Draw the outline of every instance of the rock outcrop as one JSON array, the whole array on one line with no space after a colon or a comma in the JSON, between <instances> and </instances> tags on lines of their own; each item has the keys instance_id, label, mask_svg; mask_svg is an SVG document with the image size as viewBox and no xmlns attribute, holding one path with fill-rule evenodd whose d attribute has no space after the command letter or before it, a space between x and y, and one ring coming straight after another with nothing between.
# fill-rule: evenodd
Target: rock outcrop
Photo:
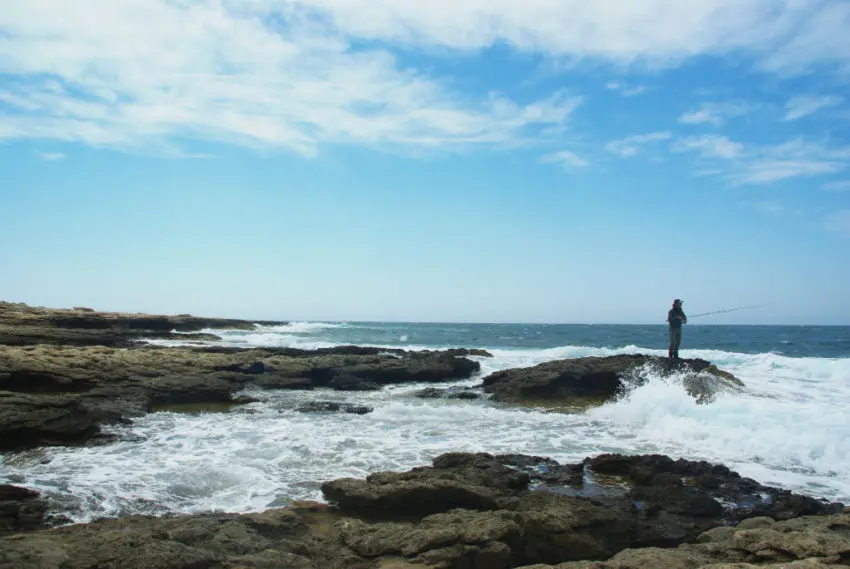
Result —
<instances>
[{"instance_id":1,"label":"rock outcrop","mask_svg":"<svg viewBox=\"0 0 850 569\"><path fill-rule=\"evenodd\" d=\"M637 354L602 357L588 357L548 362L527 368L516 368L496 372L484 378L482 385L485 392L492 394L494 400L512 403L576 406L580 407L604 402L612 399L623 393L627 387L643 384L651 373L663 375L680 374L688 391L702 401L707 401L718 391L739 389L744 385L731 374L721 371L705 360L693 359L670 361L664 358Z\"/></svg>"},{"instance_id":2,"label":"rock outcrop","mask_svg":"<svg viewBox=\"0 0 850 569\"><path fill-rule=\"evenodd\" d=\"M45 528L50 525L47 502L41 498L37 492L27 489L9 485L0 485L0 535L16 532L30 531Z\"/></svg>"},{"instance_id":3,"label":"rock outcrop","mask_svg":"<svg viewBox=\"0 0 850 569\"><path fill-rule=\"evenodd\" d=\"M842 507L758 485L720 466L656 456L632 457L605 455L572 465L561 465L549 459L529 456L450 453L436 458L431 466L400 473L374 473L364 480L344 479L328 482L321 488L332 504L302 503L257 514L207 514L169 518L136 516L0 537L0 569L160 569L290 568L305 569L508 569L521 567L543 569L625 569L651 567L694 569L724 563L777 564L800 561L790 567L825 567L850 560L850 515L839 513ZM753 493L773 498L758 509L738 507L752 498ZM662 534L664 548L653 547L653 540ZM796 514L811 515L778 522Z\"/></svg>"},{"instance_id":4,"label":"rock outcrop","mask_svg":"<svg viewBox=\"0 0 850 569\"><path fill-rule=\"evenodd\" d=\"M698 542L681 545L676 549L658 548L626 549L604 562L586 561L561 563L556 565L532 565L521 569L636 569L653 568L678 569L834 569L850 565L850 515L845 513L831 516L809 516L778 523L771 518L750 518L735 526L721 526L698 535Z\"/></svg>"},{"instance_id":5,"label":"rock outcrop","mask_svg":"<svg viewBox=\"0 0 850 569\"><path fill-rule=\"evenodd\" d=\"M286 322L268 321L251 322L237 319L207 318L184 315L172 316L107 312L99 312L83 307L71 309L55 309L0 302L0 344L22 346L42 343L71 346L128 346L142 339L169 339L185 341L205 341L218 339L216 335L196 333L205 329L232 329L251 330L257 325L282 325Z\"/></svg>"},{"instance_id":6,"label":"rock outcrop","mask_svg":"<svg viewBox=\"0 0 850 569\"><path fill-rule=\"evenodd\" d=\"M445 388L447 389L429 387L418 391L415 396L422 399L444 399L471 400L482 399L481 393L464 388Z\"/></svg>"},{"instance_id":7,"label":"rock outcrop","mask_svg":"<svg viewBox=\"0 0 850 569\"><path fill-rule=\"evenodd\" d=\"M87 440L99 433L99 425L126 419L147 412L160 405L233 402L234 393L249 387L272 389L313 389L318 387L335 388L342 381L341 389L374 388L389 384L411 382L438 382L469 377L481 368L478 362L440 352L388 352L367 348L344 347L313 351L282 349L253 350L222 348L203 349L140 347L121 349L101 347L64 347L38 345L21 347L0 346L0 450L26 448L41 444L70 444Z\"/></svg>"}]
</instances>

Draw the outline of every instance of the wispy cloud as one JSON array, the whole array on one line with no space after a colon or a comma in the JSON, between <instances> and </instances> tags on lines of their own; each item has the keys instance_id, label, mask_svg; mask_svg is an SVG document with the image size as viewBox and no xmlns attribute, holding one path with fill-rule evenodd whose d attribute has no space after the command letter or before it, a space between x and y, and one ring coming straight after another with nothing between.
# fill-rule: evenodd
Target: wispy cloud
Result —
<instances>
[{"instance_id":1,"label":"wispy cloud","mask_svg":"<svg viewBox=\"0 0 850 569\"><path fill-rule=\"evenodd\" d=\"M791 178L816 176L836 173L847 169L850 158L850 146L834 146L808 141L801 137L784 143L755 149L750 160L745 164L743 169L734 176L736 184L760 184L774 182Z\"/></svg>"},{"instance_id":2,"label":"wispy cloud","mask_svg":"<svg viewBox=\"0 0 850 569\"><path fill-rule=\"evenodd\" d=\"M850 191L850 180L843 180L841 181L836 181L824 184L822 187L825 190L833 192L839 192Z\"/></svg>"},{"instance_id":3,"label":"wispy cloud","mask_svg":"<svg viewBox=\"0 0 850 569\"><path fill-rule=\"evenodd\" d=\"M624 89L621 94L625 97L631 97L639 95L646 92L650 89L645 86L637 86L632 88Z\"/></svg>"},{"instance_id":4,"label":"wispy cloud","mask_svg":"<svg viewBox=\"0 0 850 569\"><path fill-rule=\"evenodd\" d=\"M815 66L849 64L850 52L846 38L849 5L841 1L801 2L794 0L706 0L697 3L674 0L587 2L583 0L470 0L460 3L449 0L239 0L196 2L162 0L43 0L5 3L0 15L0 72L3 76L1 139L51 139L82 142L92 145L180 153L179 140L199 139L260 148L281 148L312 156L325 144L348 143L380 147L453 150L528 143L566 122L582 100L564 93L532 103L515 101L501 94L479 97L457 90L456 81L399 61L392 50L400 46L471 53L498 44L553 59L625 66L633 64L671 67L700 56L742 55L750 64L779 73L802 72ZM717 115L700 108L686 120L718 124ZM617 86L624 96L639 94L643 86Z\"/></svg>"},{"instance_id":5,"label":"wispy cloud","mask_svg":"<svg viewBox=\"0 0 850 569\"><path fill-rule=\"evenodd\" d=\"M733 176L736 183L740 185L745 184L764 184L797 177L807 177L838 172L843 169L842 165L834 162L813 160L768 160L755 161L747 165L742 172Z\"/></svg>"},{"instance_id":6,"label":"wispy cloud","mask_svg":"<svg viewBox=\"0 0 850 569\"><path fill-rule=\"evenodd\" d=\"M426 3L403 0L303 0L292 2L280 0L281 5L295 4L331 21L333 25L348 35L379 41L474 50L502 43L521 51L541 53L551 56L621 63L646 62L656 66L677 65L693 56L743 54L763 68L786 72L817 64L847 61L845 1L802 2L795 0L704 0L700 2L673 0L588 2L584 0L468 0L460 3L452 0L432 0ZM795 34L806 33L806 44L798 45Z\"/></svg>"},{"instance_id":7,"label":"wispy cloud","mask_svg":"<svg viewBox=\"0 0 850 569\"><path fill-rule=\"evenodd\" d=\"M56 161L64 159L66 156L65 154L56 152L37 152L37 154L42 160L47 161Z\"/></svg>"},{"instance_id":8,"label":"wispy cloud","mask_svg":"<svg viewBox=\"0 0 850 569\"><path fill-rule=\"evenodd\" d=\"M743 155L744 145L730 140L727 136L711 135L704 135L699 137L688 137L676 140L671 146L671 150L675 152L684 152L695 151L700 152L703 156L730 159L737 158Z\"/></svg>"},{"instance_id":9,"label":"wispy cloud","mask_svg":"<svg viewBox=\"0 0 850 569\"><path fill-rule=\"evenodd\" d=\"M747 147L724 136L704 135L706 136L678 139L670 146L673 152L697 152L714 167L708 171L726 179L734 185L751 185L768 184L792 178L813 177L841 172L850 168L850 146L831 146L798 138L781 144L762 146L751 145Z\"/></svg>"},{"instance_id":10,"label":"wispy cloud","mask_svg":"<svg viewBox=\"0 0 850 569\"><path fill-rule=\"evenodd\" d=\"M753 105L746 103L729 101L731 102L713 103L703 103L699 108L682 114L679 118L679 123L692 125L703 124L710 124L717 127L722 126L729 119L744 115L754 109Z\"/></svg>"},{"instance_id":11,"label":"wispy cloud","mask_svg":"<svg viewBox=\"0 0 850 569\"><path fill-rule=\"evenodd\" d=\"M850 209L846 209L837 211L827 216L824 223L826 229L831 232L846 238L850 238Z\"/></svg>"},{"instance_id":12,"label":"wispy cloud","mask_svg":"<svg viewBox=\"0 0 850 569\"><path fill-rule=\"evenodd\" d=\"M791 98L786 105L786 110L785 121L793 121L814 114L823 109L841 105L845 100L841 97L832 95L830 96L821 96L817 97L811 96L799 96Z\"/></svg>"},{"instance_id":13,"label":"wispy cloud","mask_svg":"<svg viewBox=\"0 0 850 569\"><path fill-rule=\"evenodd\" d=\"M606 84L606 89L618 91L624 97L633 97L647 92L649 88L645 86L641 85L629 87L618 82L610 82Z\"/></svg>"},{"instance_id":14,"label":"wispy cloud","mask_svg":"<svg viewBox=\"0 0 850 569\"><path fill-rule=\"evenodd\" d=\"M589 165L588 161L580 157L571 151L565 150L544 156L541 160L542 163L555 163L560 164L566 167L585 167Z\"/></svg>"},{"instance_id":15,"label":"wispy cloud","mask_svg":"<svg viewBox=\"0 0 850 569\"><path fill-rule=\"evenodd\" d=\"M303 11L288 3L273 1L186 4L160 0L115 2L92 0L70 4L60 0L5 5L0 18L0 73L7 74L0 96L6 111L0 137L80 141L91 145L179 153L176 140L194 138L260 148L284 148L306 155L316 154L323 143L351 143L392 148L434 148L456 150L479 146L513 145L539 138L540 129L564 124L583 99L560 92L531 104L519 104L497 93L478 101L443 86L438 79L400 66L391 52L380 48L355 49L348 39L321 22L303 18ZM98 25L89 25L89 14L97 13Z\"/></svg>"},{"instance_id":16,"label":"wispy cloud","mask_svg":"<svg viewBox=\"0 0 850 569\"><path fill-rule=\"evenodd\" d=\"M637 155L641 149L645 145L670 139L672 135L670 132L653 132L649 133L629 136L622 139L611 141L605 145L605 149L609 152L624 157L631 157Z\"/></svg>"}]
</instances>

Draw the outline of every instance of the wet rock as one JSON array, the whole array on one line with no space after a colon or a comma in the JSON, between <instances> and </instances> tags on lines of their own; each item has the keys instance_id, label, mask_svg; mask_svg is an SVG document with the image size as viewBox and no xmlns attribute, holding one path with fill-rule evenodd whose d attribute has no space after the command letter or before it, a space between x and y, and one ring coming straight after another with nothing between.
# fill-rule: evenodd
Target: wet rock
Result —
<instances>
[{"instance_id":1,"label":"wet rock","mask_svg":"<svg viewBox=\"0 0 850 569\"><path fill-rule=\"evenodd\" d=\"M696 359L671 362L664 358L641 355L620 355L607 357L589 357L548 362L532 367L499 371L487 376L482 383L485 392L493 394L493 400L517 403L538 403L587 405L598 404L616 397L624 392L627 385L639 385L646 381L647 373L666 375L674 373L682 374L686 387L693 396L707 401L717 390L741 388L741 382L726 372L721 372L707 361Z\"/></svg>"},{"instance_id":2,"label":"wet rock","mask_svg":"<svg viewBox=\"0 0 850 569\"><path fill-rule=\"evenodd\" d=\"M328 383L328 387L341 391L377 391L383 388L375 382L367 381L353 375L343 374L335 377L330 381Z\"/></svg>"},{"instance_id":3,"label":"wet rock","mask_svg":"<svg viewBox=\"0 0 850 569\"><path fill-rule=\"evenodd\" d=\"M476 349L458 348L445 350L445 354L446 353L453 356L476 357L480 357L491 358L494 356L491 353L483 349Z\"/></svg>"},{"instance_id":4,"label":"wet rock","mask_svg":"<svg viewBox=\"0 0 850 569\"><path fill-rule=\"evenodd\" d=\"M445 389L437 388L426 388L415 393L415 396L423 399L445 399L468 400L475 400L481 398L481 394L464 389L459 389L449 388Z\"/></svg>"},{"instance_id":5,"label":"wet rock","mask_svg":"<svg viewBox=\"0 0 850 569\"><path fill-rule=\"evenodd\" d=\"M675 495L676 481L707 496L736 481L736 475L723 467L648 457L603 456L575 465L586 469L583 484L617 484L615 478L628 478L630 485L617 487L617 492L589 497L559 493L564 487L555 481L541 482L540 467L570 467L544 457L451 453L437 457L430 466L399 473L376 473L363 480L343 479L325 483L323 490L337 505L298 502L288 508L243 515L208 514L161 518L137 516L0 537L0 569L58 569L228 568L367 569L506 569L526 566L538 569L633 569L651 567L691 569L729 564L750 564L761 567L830 567L850 560L850 515L808 516L779 521L765 516L750 518L738 525L722 517L711 518L716 525L703 534L694 533L709 517L702 512L683 513L678 497L670 503L660 500L652 515L635 506L633 491L659 486ZM676 515L685 532L665 548L636 547L647 542L645 524L670 524L668 517ZM704 488L691 482L688 476L709 473L721 484ZM14 498L31 499L29 492L17 490ZM594 464L611 474L592 471Z\"/></svg>"},{"instance_id":6,"label":"wet rock","mask_svg":"<svg viewBox=\"0 0 850 569\"><path fill-rule=\"evenodd\" d=\"M372 474L364 480L350 478L331 481L322 485L322 491L326 498L343 512L353 514L362 513L387 519L408 517L412 515L427 515L459 508L482 510L497 509L511 503L511 497L528 486L529 476L497 462L488 455L474 455L450 453L436 458L432 467L420 467L404 473L385 472Z\"/></svg>"},{"instance_id":7,"label":"wet rock","mask_svg":"<svg viewBox=\"0 0 850 569\"><path fill-rule=\"evenodd\" d=\"M372 412L373 408L366 406L361 406L336 402L322 401L315 401L298 407L296 410L300 412L309 413L336 412L340 412L352 414L364 415Z\"/></svg>"},{"instance_id":8,"label":"wet rock","mask_svg":"<svg viewBox=\"0 0 850 569\"><path fill-rule=\"evenodd\" d=\"M682 545L674 549L648 548L623 550L604 562L578 562L547 565L530 565L521 569L641 569L651 567L678 569L746 569L752 568L775 569L818 569L845 565L850 557L850 519L845 515L803 517L778 523L769 528L745 529L738 527L724 527L722 533L712 530L714 537L707 539L700 538L700 543Z\"/></svg>"},{"instance_id":9,"label":"wet rock","mask_svg":"<svg viewBox=\"0 0 850 569\"><path fill-rule=\"evenodd\" d=\"M514 454L510 455L498 455L494 458L501 463L527 472L535 482L545 483L551 485L558 485L580 487L584 482L584 464L568 465L562 465L550 458Z\"/></svg>"},{"instance_id":10,"label":"wet rock","mask_svg":"<svg viewBox=\"0 0 850 569\"><path fill-rule=\"evenodd\" d=\"M115 415L90 408L77 398L66 395L34 395L0 391L0 451L24 449L42 445L63 444L78 444L96 436L100 431L100 424L113 422L117 419Z\"/></svg>"},{"instance_id":11,"label":"wet rock","mask_svg":"<svg viewBox=\"0 0 850 569\"><path fill-rule=\"evenodd\" d=\"M357 354L327 350L310 355L275 349L251 350L139 347L129 349L65 347L39 345L20 347L0 346L0 393L7 392L0 400L0 450L40 444L63 444L74 443L95 435L101 423L134 417L163 405L232 403L233 393L249 388L310 390L319 387L338 387L345 390L372 389L391 383L438 381L467 378L481 367L477 362L440 353L379 354L375 353Z\"/></svg>"},{"instance_id":12,"label":"wet rock","mask_svg":"<svg viewBox=\"0 0 850 569\"><path fill-rule=\"evenodd\" d=\"M0 535L15 532L30 531L43 528L48 526L47 515L47 503L41 499L39 493L31 490L9 485L0 485Z\"/></svg>"},{"instance_id":13,"label":"wet rock","mask_svg":"<svg viewBox=\"0 0 850 569\"><path fill-rule=\"evenodd\" d=\"M769 517L778 521L808 515L822 515L839 513L843 506L797 494L788 491L762 485L751 479L743 477L722 465L716 465L703 461L674 460L662 455L629 456L608 454L588 459L583 463L596 472L627 477L636 484L630 495L649 512L661 509L669 513L685 515L691 518L705 517L712 519L719 517L728 522L739 522L747 518Z\"/></svg>"}]
</instances>

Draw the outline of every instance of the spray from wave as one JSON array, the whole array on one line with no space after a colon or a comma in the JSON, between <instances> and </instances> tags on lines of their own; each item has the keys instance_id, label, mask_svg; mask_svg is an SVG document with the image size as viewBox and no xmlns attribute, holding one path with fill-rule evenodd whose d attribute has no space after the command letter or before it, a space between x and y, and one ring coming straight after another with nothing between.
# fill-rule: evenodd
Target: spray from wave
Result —
<instances>
[{"instance_id":1,"label":"spray from wave","mask_svg":"<svg viewBox=\"0 0 850 569\"><path fill-rule=\"evenodd\" d=\"M280 499L319 498L316 481L345 476L361 476L377 470L401 470L426 463L442 451L516 452L547 456L566 463L604 452L661 453L669 456L723 463L755 480L834 500L850 500L850 447L843 443L850 439L850 358L790 357L770 352L751 354L717 350L682 350L681 357L706 359L745 382L744 389L718 393L709 404L701 404L689 394L684 376L661 376L648 370L620 399L582 413L564 414L503 407L490 401L420 401L411 396L417 386L395 386L373 394L307 393L271 393L248 414L230 415L226 418L148 416L137 423L133 430L151 443L135 443L120 450L85 450L93 456L81 457L78 451L56 451L63 459L53 461L40 480L56 480L83 497L102 490L109 472L140 472L115 477L109 494L133 494L179 511L193 511L209 505L235 511L262 508ZM243 347L292 347L306 349L351 344L413 349L459 348L458 330L447 328L444 336L431 335L431 344L417 345L408 341L430 336L413 326L297 323L248 331L211 331L222 337L222 344ZM459 384L476 385L482 376L502 369L528 367L552 360L633 353L665 356L664 349L649 349L627 342L619 347L583 346L488 348L493 358L478 357L482 374ZM307 417L279 410L282 399L330 398L374 406L374 413L361 417L339 416ZM196 475L205 481L198 496L186 491L180 480L191 480ZM501 333L511 341L538 335L540 330ZM194 457L191 461L174 461L173 456ZM239 465L239 476L232 477L234 463ZM91 464L101 465L93 474ZM215 434L214 442L203 433Z\"/></svg>"}]
</instances>

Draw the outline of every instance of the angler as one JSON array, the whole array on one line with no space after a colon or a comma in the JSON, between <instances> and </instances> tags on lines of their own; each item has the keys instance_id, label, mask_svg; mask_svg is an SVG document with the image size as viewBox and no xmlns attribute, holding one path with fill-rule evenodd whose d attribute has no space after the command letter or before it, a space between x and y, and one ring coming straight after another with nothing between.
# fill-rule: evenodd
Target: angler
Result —
<instances>
[{"instance_id":1,"label":"angler","mask_svg":"<svg viewBox=\"0 0 850 569\"><path fill-rule=\"evenodd\" d=\"M669 333L670 341L668 351L668 356L670 360L679 359L678 352L682 336L682 325L687 323L687 317L682 309L683 300L675 298L672 309L668 313L667 319L669 326Z\"/></svg>"}]
</instances>

